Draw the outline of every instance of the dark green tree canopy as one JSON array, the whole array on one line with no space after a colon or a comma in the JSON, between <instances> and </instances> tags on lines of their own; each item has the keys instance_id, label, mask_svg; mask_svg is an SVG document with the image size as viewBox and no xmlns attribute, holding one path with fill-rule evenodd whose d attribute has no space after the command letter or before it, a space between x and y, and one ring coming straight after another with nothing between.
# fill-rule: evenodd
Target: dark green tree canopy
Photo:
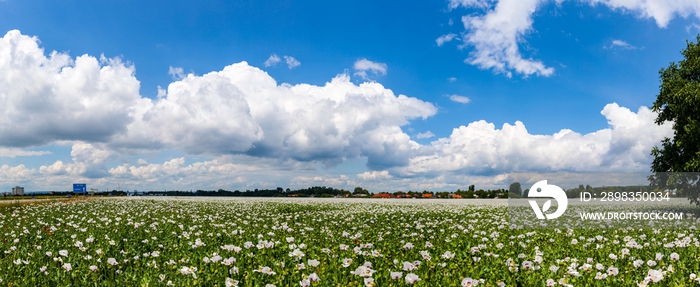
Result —
<instances>
[{"instance_id":1,"label":"dark green tree canopy","mask_svg":"<svg viewBox=\"0 0 700 287\"><path fill-rule=\"evenodd\" d=\"M696 186L697 174L700 170L700 34L695 42L687 41L687 48L681 52L684 57L679 63L673 62L666 68L660 70L660 91L651 109L658 113L655 123L661 125L669 121L673 122L674 134L672 138L665 138L662 142L660 147L654 147L651 153L654 158L652 162L651 171L657 173L651 177L652 184L671 189L677 189L685 194L694 203L698 203L698 195ZM670 179L668 174L661 173L674 173ZM668 182L673 182L672 186Z\"/></svg>"},{"instance_id":2,"label":"dark green tree canopy","mask_svg":"<svg viewBox=\"0 0 700 287\"><path fill-rule=\"evenodd\" d=\"M509 188L509 192L512 193L519 195L522 195L522 188L520 183L518 182L514 182L510 184Z\"/></svg>"},{"instance_id":3,"label":"dark green tree canopy","mask_svg":"<svg viewBox=\"0 0 700 287\"><path fill-rule=\"evenodd\" d=\"M661 148L655 147L652 152L654 159L652 163L652 171L659 172L687 172L700 171L700 43L688 42L687 48L681 52L685 58L678 63L673 62L666 68L660 70L660 91L651 109L659 114L655 122L660 125L668 121L673 121L674 135L672 139L667 138L663 140ZM700 42L700 34L697 39Z\"/></svg>"},{"instance_id":4,"label":"dark green tree canopy","mask_svg":"<svg viewBox=\"0 0 700 287\"><path fill-rule=\"evenodd\" d=\"M369 191L365 189L364 189L361 187L356 187L353 192L353 194L364 194L369 195Z\"/></svg>"}]
</instances>

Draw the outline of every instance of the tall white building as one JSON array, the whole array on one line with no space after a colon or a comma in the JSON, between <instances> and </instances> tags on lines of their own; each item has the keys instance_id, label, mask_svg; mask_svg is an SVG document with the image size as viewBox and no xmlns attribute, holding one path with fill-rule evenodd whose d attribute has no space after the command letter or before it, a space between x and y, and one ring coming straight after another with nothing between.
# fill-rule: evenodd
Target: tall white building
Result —
<instances>
[{"instance_id":1,"label":"tall white building","mask_svg":"<svg viewBox=\"0 0 700 287\"><path fill-rule=\"evenodd\" d=\"M17 186L13 188L12 189L12 194L15 195L23 195L24 193L24 187Z\"/></svg>"}]
</instances>

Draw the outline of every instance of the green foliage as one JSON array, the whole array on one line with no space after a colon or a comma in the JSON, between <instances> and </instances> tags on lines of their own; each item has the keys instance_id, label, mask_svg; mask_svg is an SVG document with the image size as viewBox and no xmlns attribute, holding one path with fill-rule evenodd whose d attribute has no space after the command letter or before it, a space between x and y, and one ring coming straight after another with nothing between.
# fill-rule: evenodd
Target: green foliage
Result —
<instances>
[{"instance_id":1,"label":"green foliage","mask_svg":"<svg viewBox=\"0 0 700 287\"><path fill-rule=\"evenodd\" d=\"M369 195L369 191L365 189L364 189L361 187L356 187L353 192L352 194L356 195L358 194L362 194Z\"/></svg>"},{"instance_id":2,"label":"green foliage","mask_svg":"<svg viewBox=\"0 0 700 287\"><path fill-rule=\"evenodd\" d=\"M699 195L696 186L696 181L700 178L697 173L689 174L660 174L669 172L678 173L696 172L700 171L700 35L698 35L696 43L688 41L686 49L681 52L684 57L679 63L673 62L666 68L660 70L660 91L651 109L659 114L655 122L660 125L670 121L673 125L674 134L673 138L665 138L662 142L661 147L654 147L651 153L654 157L651 168L656 174L650 178L654 185L662 188L675 189L696 204L700 204Z\"/></svg>"},{"instance_id":3,"label":"green foliage","mask_svg":"<svg viewBox=\"0 0 700 287\"><path fill-rule=\"evenodd\" d=\"M508 190L504 189L484 190L483 189L475 190L474 185L470 185L468 190L463 190L459 189L454 193L461 196L464 198L509 198Z\"/></svg>"},{"instance_id":4,"label":"green foliage","mask_svg":"<svg viewBox=\"0 0 700 287\"><path fill-rule=\"evenodd\" d=\"M509 189L509 193L512 193L520 195L522 194L522 188L520 183L519 182L515 182L511 184L510 183Z\"/></svg>"}]
</instances>

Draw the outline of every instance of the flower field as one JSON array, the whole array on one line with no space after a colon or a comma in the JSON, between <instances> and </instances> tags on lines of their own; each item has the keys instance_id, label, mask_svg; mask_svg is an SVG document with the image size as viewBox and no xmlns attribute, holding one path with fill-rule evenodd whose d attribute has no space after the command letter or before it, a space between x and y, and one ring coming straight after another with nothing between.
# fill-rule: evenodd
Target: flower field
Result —
<instances>
[{"instance_id":1,"label":"flower field","mask_svg":"<svg viewBox=\"0 0 700 287\"><path fill-rule=\"evenodd\" d=\"M509 229L504 203L463 200L360 200L218 199L133 198L129 199L101 199L7 207L0 208L0 285L7 286L413 286L684 286L700 285L695 275L700 269L700 243L697 230L631 229L543 230Z\"/></svg>"}]
</instances>

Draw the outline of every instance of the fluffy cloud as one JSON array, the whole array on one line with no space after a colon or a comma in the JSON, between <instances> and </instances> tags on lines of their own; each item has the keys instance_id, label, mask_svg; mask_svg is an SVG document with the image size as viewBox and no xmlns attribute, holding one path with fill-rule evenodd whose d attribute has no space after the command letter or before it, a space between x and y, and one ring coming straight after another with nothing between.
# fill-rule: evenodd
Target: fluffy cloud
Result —
<instances>
[{"instance_id":1,"label":"fluffy cloud","mask_svg":"<svg viewBox=\"0 0 700 287\"><path fill-rule=\"evenodd\" d=\"M122 180L127 185L135 185L141 182L158 182L161 184L173 186L179 185L183 186L189 186L204 174L208 172L207 179L220 178L240 172L234 164L219 164L216 160L199 162L189 165L185 165L185 157L179 157L167 161L162 164L150 164L139 166L134 166L126 164L110 169L109 172L114 178Z\"/></svg>"},{"instance_id":2,"label":"fluffy cloud","mask_svg":"<svg viewBox=\"0 0 700 287\"><path fill-rule=\"evenodd\" d=\"M114 138L111 143L116 147L147 148L158 149L162 147L181 149L191 154L214 153L229 153L242 152L252 148L253 142L263 139L264 132L251 115L245 93L225 75L226 70L220 73L215 72L200 76L190 75L169 85L165 95L158 100L142 99L136 111L136 119L128 127L128 133ZM248 84L254 85L258 84L253 77ZM255 69L262 74L261 70Z\"/></svg>"},{"instance_id":3,"label":"fluffy cloud","mask_svg":"<svg viewBox=\"0 0 700 287\"><path fill-rule=\"evenodd\" d=\"M392 177L387 170L382 170L384 171L368 171L357 175L358 178L366 181L371 180L384 180L391 179Z\"/></svg>"},{"instance_id":4,"label":"fluffy cloud","mask_svg":"<svg viewBox=\"0 0 700 287\"><path fill-rule=\"evenodd\" d=\"M37 180L32 169L28 169L25 165L21 164L13 167L8 165L4 165L0 166L0 186L13 187L17 185L24 185L31 182ZM8 192L11 190L0 190L0 192Z\"/></svg>"},{"instance_id":5,"label":"fluffy cloud","mask_svg":"<svg viewBox=\"0 0 700 287\"><path fill-rule=\"evenodd\" d=\"M274 66L280 62L281 62L281 59L275 54L271 54L269 58L264 62L264 66L267 67Z\"/></svg>"},{"instance_id":6,"label":"fluffy cloud","mask_svg":"<svg viewBox=\"0 0 700 287\"><path fill-rule=\"evenodd\" d=\"M300 61L296 60L294 57L290 56L284 56L285 61L289 69L292 69L297 67L301 65Z\"/></svg>"},{"instance_id":7,"label":"fluffy cloud","mask_svg":"<svg viewBox=\"0 0 700 287\"><path fill-rule=\"evenodd\" d=\"M64 162L59 160L50 165L44 165L39 167L38 174L45 176L53 176L64 175L76 178L91 179L104 177L109 175L105 165L118 157L114 152L104 147L100 143L93 144L82 142L75 142L72 146L71 154L72 162Z\"/></svg>"},{"instance_id":8,"label":"fluffy cloud","mask_svg":"<svg viewBox=\"0 0 700 287\"><path fill-rule=\"evenodd\" d=\"M311 182L318 182L312 185L317 185L321 178L332 180L337 184L338 179L348 180L346 176L335 177L319 176L314 164L285 160L253 157L244 155L223 155L211 159L188 163L186 157L178 157L159 163L146 163L138 160L136 165L127 163L111 168L109 180L113 185L119 182L125 187L129 186L150 189L214 189L223 188L232 190L236 189L243 190L250 188L275 188L279 186L297 188L310 186Z\"/></svg>"},{"instance_id":9,"label":"fluffy cloud","mask_svg":"<svg viewBox=\"0 0 700 287\"><path fill-rule=\"evenodd\" d=\"M67 186L76 180L115 189L117 183L156 189L163 185L178 188L209 188L251 184L257 187L274 187L281 182L307 186L314 182L349 186L368 183L389 190L399 187L415 189L461 187L466 179L461 174L502 174L509 171L598 170L643 170L650 162L649 149L671 133L670 125L659 127L652 122L656 115L644 107L635 112L614 104L607 105L601 113L609 120L610 128L583 135L566 129L552 135L532 135L520 121L497 130L494 124L480 121L455 129L449 137L439 139L428 145L420 145L401 129L414 119L426 119L438 112L435 106L416 98L398 95L375 81L355 85L347 74L340 74L323 85L279 83L262 70L242 62L202 75L186 74L174 67L170 72L179 78L161 91L155 100L138 95L139 83L134 76L134 68L116 59L96 58L85 55L72 60L67 54L53 52L45 56L36 39L12 30L0 40L0 69L4 76L0 81L0 156L40 155L20 147L38 146L56 142L72 144L71 161L59 161L36 168L0 166L0 184L7 186L32 182L37 186L52 187ZM315 163L332 166L352 159L366 159L370 170L353 178L342 175L318 175ZM155 164L134 158L140 155L165 149L181 152L187 155ZM363 59L354 64L355 71L386 75L386 65ZM192 163L185 161L190 155L200 155L208 159ZM132 155L134 164L124 159ZM115 167L113 163L126 162Z\"/></svg>"},{"instance_id":10,"label":"fluffy cloud","mask_svg":"<svg viewBox=\"0 0 700 287\"><path fill-rule=\"evenodd\" d=\"M601 112L611 126L585 135L566 129L550 135L529 134L523 123L505 124L498 130L494 124L480 121L454 129L450 137L437 139L428 145L418 146L406 166L379 167L353 176L318 172L312 162L304 162L293 159L268 158L246 155L218 156L210 160L187 163L185 157L178 157L159 163L148 163L142 159L134 160L135 164L125 163L107 170L108 176L92 177L96 170L104 173L104 163L118 160L117 155L100 144L73 143L72 162L58 162L35 169L29 169L22 165L13 167L7 165L0 167L0 185L30 184L33 190L65 186L69 188L72 182L81 181L100 188L116 188L117 182L126 189L196 189L227 188L232 189L290 187L295 188L320 185L351 189L357 186L369 187L372 191L419 190L453 190L475 184L480 187L501 187L507 184L508 174L514 172L552 172L552 178L563 177L575 184L590 182L589 178L581 178L579 172L646 172L650 161L649 150L663 138L672 135L671 125L657 126L653 122L657 115L644 106L635 111L609 103Z\"/></svg>"},{"instance_id":11,"label":"fluffy cloud","mask_svg":"<svg viewBox=\"0 0 700 287\"><path fill-rule=\"evenodd\" d=\"M149 163L142 159L129 160L119 155L85 143L74 143L71 162L57 161L51 164L41 166L37 169L32 169L21 166L12 167L8 166L0 167L0 185L13 186L17 184L27 185L29 190L69 189L73 182L85 182L91 188L115 190L119 184L123 189L139 189L152 190L175 189L186 190L195 189L212 189L225 188L229 189L264 188L275 188L281 184L287 187L295 177L304 176L311 177L318 174L313 163L296 162L292 160L270 159L239 155L225 155L207 159L199 159L191 163L191 158L177 157L154 163ZM121 161L120 165L105 168L105 164L96 164L107 161L111 163ZM93 176L95 168L106 174L99 177Z\"/></svg>"},{"instance_id":12,"label":"fluffy cloud","mask_svg":"<svg viewBox=\"0 0 700 287\"><path fill-rule=\"evenodd\" d=\"M22 35L19 31L10 31L0 42L0 70L4 76L0 81L0 90L4 92L0 98L0 146L28 146L48 144L60 140L83 142L90 146L74 144L72 156L85 164L84 169L95 172L94 176L105 174L107 170L95 168L104 162L87 162L81 154L98 150L115 150L137 154L145 151L166 148L183 151L189 154L247 154L261 157L290 158L301 161L320 161L334 165L346 159L369 157L372 164L385 165L405 164L407 155L419 145L400 129L412 119L432 117L437 110L431 103L397 94L377 83L353 84L348 75L341 74L323 86L279 84L265 72L244 62L227 66L222 70L199 76L193 74L185 75L181 69L171 67L170 73L181 78L160 91L157 99L143 98L138 93L139 83L134 76L134 70L117 59L100 59L85 55L72 60L68 55L54 52L47 58L38 44L38 39ZM386 74L386 65L365 60L356 62L356 69ZM97 154L90 154L87 158L103 158Z\"/></svg>"},{"instance_id":13,"label":"fluffy cloud","mask_svg":"<svg viewBox=\"0 0 700 287\"><path fill-rule=\"evenodd\" d=\"M363 58L354 63L353 67L356 72L355 75L359 76L367 81L369 78L368 71L376 75L386 75L387 71L387 65L383 63L375 62Z\"/></svg>"},{"instance_id":14,"label":"fluffy cloud","mask_svg":"<svg viewBox=\"0 0 700 287\"><path fill-rule=\"evenodd\" d=\"M435 136L431 131L427 131L427 132L417 134L416 137L416 138L420 139L424 139L431 138Z\"/></svg>"},{"instance_id":15,"label":"fluffy cloud","mask_svg":"<svg viewBox=\"0 0 700 287\"><path fill-rule=\"evenodd\" d=\"M179 80L185 77L185 75L184 70L180 67L174 67L170 66L169 69L168 73L170 74L174 81L175 80Z\"/></svg>"},{"instance_id":16,"label":"fluffy cloud","mask_svg":"<svg viewBox=\"0 0 700 287\"><path fill-rule=\"evenodd\" d=\"M113 135L126 132L126 127L133 119L131 113L135 104L139 99L139 82L134 76L134 68L117 59L96 58L88 55L79 56L74 60L66 54L53 52L47 57L39 46L37 38L23 35L18 30L12 30L0 39L0 88L0 146L24 147L44 145L57 140L78 140L102 142L108 141Z\"/></svg>"},{"instance_id":17,"label":"fluffy cloud","mask_svg":"<svg viewBox=\"0 0 700 287\"><path fill-rule=\"evenodd\" d=\"M443 45L444 43L452 41L457 35L453 33L451 33L438 37L436 40L436 42L439 47Z\"/></svg>"},{"instance_id":18,"label":"fluffy cloud","mask_svg":"<svg viewBox=\"0 0 700 287\"><path fill-rule=\"evenodd\" d=\"M634 13L643 18L653 18L656 22L658 26L663 28L667 26L670 21L677 15L685 18L690 16L694 16L700 19L700 2L693 0L678 0L674 1L658 0L587 0L592 5L602 4L616 10L628 11Z\"/></svg>"},{"instance_id":19,"label":"fluffy cloud","mask_svg":"<svg viewBox=\"0 0 700 287\"><path fill-rule=\"evenodd\" d=\"M522 171L647 171L651 160L649 151L664 138L672 135L671 123L660 126L653 124L657 114L645 107L640 107L636 113L612 103L605 106L601 113L608 121L610 127L583 135L566 129L551 135L537 135L529 133L522 122L517 121L514 125L504 124L501 129L496 129L494 124L482 120L454 129L449 138L441 138L424 147L432 152L412 158L408 166L393 169L393 173L405 176L414 176L421 175L432 177L445 173L494 174Z\"/></svg>"},{"instance_id":20,"label":"fluffy cloud","mask_svg":"<svg viewBox=\"0 0 700 287\"><path fill-rule=\"evenodd\" d=\"M532 29L532 15L544 1L540 0L500 0L493 9L480 16L463 16L462 21L466 30L463 38L464 46L471 46L475 49L465 61L482 69L492 69L497 72L504 73L510 77L514 71L525 76L533 74L544 76L551 76L554 72L554 68L546 67L541 61L523 58L518 47L518 42L522 41L524 36Z\"/></svg>"},{"instance_id":21,"label":"fluffy cloud","mask_svg":"<svg viewBox=\"0 0 700 287\"><path fill-rule=\"evenodd\" d=\"M554 68L545 66L540 60L524 58L521 53L518 44L524 41L526 36L532 29L533 22L532 15L547 0L500 0L496 1L478 0L451 0L447 6L451 10L461 7L468 8L479 8L486 11L482 14L465 15L461 18L465 28L462 36L463 48L472 46L473 50L465 61L482 69L491 69L499 73L503 73L511 78L513 71L526 77L530 75L551 76L554 72ZM693 0L667 1L663 0L585 0L591 5L604 5L612 9L633 13L643 18L653 18L659 27L666 27L670 20L676 16L700 18L700 2ZM559 5L563 0L556 1Z\"/></svg>"},{"instance_id":22,"label":"fluffy cloud","mask_svg":"<svg viewBox=\"0 0 700 287\"><path fill-rule=\"evenodd\" d=\"M348 75L342 74L334 78L323 86L279 84L265 72L242 62L225 67L222 71L213 72L200 76L189 75L185 78L170 84L163 97L154 101L145 98L136 110L135 120L128 126L128 132L113 139L108 143L112 148L180 149L190 154L247 154L252 156L291 159L302 161L320 161L330 165L339 163L345 159L368 157L371 165L398 165L407 163L407 156L419 146L399 128L409 123L411 119L426 118L435 114L437 110L432 104L402 95L396 95L390 90L377 83L352 84Z\"/></svg>"}]
</instances>

